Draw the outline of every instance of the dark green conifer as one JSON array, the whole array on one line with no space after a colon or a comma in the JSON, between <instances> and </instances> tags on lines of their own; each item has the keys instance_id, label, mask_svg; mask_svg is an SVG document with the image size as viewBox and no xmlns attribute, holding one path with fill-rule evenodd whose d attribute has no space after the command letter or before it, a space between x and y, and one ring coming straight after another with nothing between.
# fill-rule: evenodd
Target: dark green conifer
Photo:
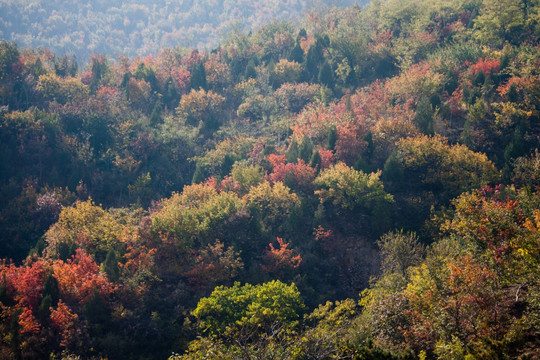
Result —
<instances>
[{"instance_id":1,"label":"dark green conifer","mask_svg":"<svg viewBox=\"0 0 540 360\"><path fill-rule=\"evenodd\" d=\"M40 303L38 310L38 317L42 323L46 322L49 317L50 313L50 308L54 305L52 299L51 295L47 295L45 296L44 296Z\"/></svg>"},{"instance_id":2,"label":"dark green conifer","mask_svg":"<svg viewBox=\"0 0 540 360\"><path fill-rule=\"evenodd\" d=\"M383 170L383 180L388 181L399 183L403 178L403 169L397 157L397 153L394 151L385 162Z\"/></svg>"},{"instance_id":3,"label":"dark green conifer","mask_svg":"<svg viewBox=\"0 0 540 360\"><path fill-rule=\"evenodd\" d=\"M295 46L291 52L289 56L289 60L292 61L298 62L298 63L302 64L304 60L304 53L302 48L301 48L299 43L297 42Z\"/></svg>"},{"instance_id":4,"label":"dark green conifer","mask_svg":"<svg viewBox=\"0 0 540 360\"><path fill-rule=\"evenodd\" d=\"M297 42L298 42L302 39L308 38L307 37L307 33L305 29L303 28L301 28L297 36Z\"/></svg>"},{"instance_id":5,"label":"dark green conifer","mask_svg":"<svg viewBox=\"0 0 540 360\"><path fill-rule=\"evenodd\" d=\"M298 145L295 139L293 139L286 154L286 159L287 163L297 163L299 155L299 152Z\"/></svg>"},{"instance_id":6,"label":"dark green conifer","mask_svg":"<svg viewBox=\"0 0 540 360\"><path fill-rule=\"evenodd\" d=\"M416 109L415 122L421 132L425 134L433 134L433 117L434 113L432 103L424 96L418 103Z\"/></svg>"},{"instance_id":7,"label":"dark green conifer","mask_svg":"<svg viewBox=\"0 0 540 360\"><path fill-rule=\"evenodd\" d=\"M473 82L476 85L480 85L484 84L485 80L485 76L482 70L479 70L476 75Z\"/></svg>"},{"instance_id":8,"label":"dark green conifer","mask_svg":"<svg viewBox=\"0 0 540 360\"><path fill-rule=\"evenodd\" d=\"M192 183L195 184L202 183L205 179L205 177L204 172L202 167L198 162L192 179Z\"/></svg>"},{"instance_id":9,"label":"dark green conifer","mask_svg":"<svg viewBox=\"0 0 540 360\"><path fill-rule=\"evenodd\" d=\"M474 151L475 150L473 140L472 142L471 127L471 123L470 119L467 119L464 125L464 127L461 136L461 143L465 145L470 149Z\"/></svg>"},{"instance_id":10,"label":"dark green conifer","mask_svg":"<svg viewBox=\"0 0 540 360\"><path fill-rule=\"evenodd\" d=\"M370 156L372 155L374 150L373 135L371 131L369 131L371 130L367 131L363 138L364 142L365 140L367 144L367 147L365 153L368 157L372 157Z\"/></svg>"},{"instance_id":11,"label":"dark green conifer","mask_svg":"<svg viewBox=\"0 0 540 360\"><path fill-rule=\"evenodd\" d=\"M172 109L178 104L179 98L180 97L178 92L174 84L172 77L169 77L166 82L165 87L165 93L163 99L165 105Z\"/></svg>"},{"instance_id":12,"label":"dark green conifer","mask_svg":"<svg viewBox=\"0 0 540 360\"><path fill-rule=\"evenodd\" d=\"M290 171L285 174L283 182L284 184L285 185L291 189L295 189L297 184L296 180L295 175L292 171Z\"/></svg>"},{"instance_id":13,"label":"dark green conifer","mask_svg":"<svg viewBox=\"0 0 540 360\"><path fill-rule=\"evenodd\" d=\"M162 122L161 115L163 108L162 104L160 100L158 100L155 105L152 111L150 118L150 122L153 126Z\"/></svg>"},{"instance_id":14,"label":"dark green conifer","mask_svg":"<svg viewBox=\"0 0 540 360\"><path fill-rule=\"evenodd\" d=\"M58 259L65 261L71 258L75 253L77 247L75 243L72 243L68 244L64 242L62 242L58 244L57 249L57 253Z\"/></svg>"},{"instance_id":15,"label":"dark green conifer","mask_svg":"<svg viewBox=\"0 0 540 360\"><path fill-rule=\"evenodd\" d=\"M53 304L56 304L60 298L60 294L59 287L57 279L52 275L54 274L49 274L46 279L44 286L43 292L44 296L47 295L51 296L51 301L52 299Z\"/></svg>"},{"instance_id":16,"label":"dark green conifer","mask_svg":"<svg viewBox=\"0 0 540 360\"><path fill-rule=\"evenodd\" d=\"M251 78L255 79L257 75L256 69L255 68L255 64L253 60L254 59L250 59L245 69L244 74L245 79L249 79Z\"/></svg>"},{"instance_id":17,"label":"dark green conifer","mask_svg":"<svg viewBox=\"0 0 540 360\"><path fill-rule=\"evenodd\" d=\"M319 171L321 167L322 161L322 159L318 150L316 150L313 154L310 160L310 167L315 168Z\"/></svg>"},{"instance_id":18,"label":"dark green conifer","mask_svg":"<svg viewBox=\"0 0 540 360\"><path fill-rule=\"evenodd\" d=\"M318 42L311 45L306 56L305 63L305 68L310 77L311 78L315 78L319 71L319 65L323 57L323 52L322 48Z\"/></svg>"},{"instance_id":19,"label":"dark green conifer","mask_svg":"<svg viewBox=\"0 0 540 360\"><path fill-rule=\"evenodd\" d=\"M106 274L109 281L114 282L118 281L120 277L120 269L118 265L118 262L115 251L112 249L110 249L107 254L106 258L103 264L103 269Z\"/></svg>"},{"instance_id":20,"label":"dark green conifer","mask_svg":"<svg viewBox=\"0 0 540 360\"><path fill-rule=\"evenodd\" d=\"M335 81L334 80L334 74L330 65L327 61L325 61L320 70L318 75L318 79L319 83L327 86L328 88L333 89Z\"/></svg>"},{"instance_id":21,"label":"dark green conifer","mask_svg":"<svg viewBox=\"0 0 540 360\"><path fill-rule=\"evenodd\" d=\"M311 158L313 151L313 144L311 140L308 136L304 136L300 145L298 153L298 157L303 160L307 163Z\"/></svg>"},{"instance_id":22,"label":"dark green conifer","mask_svg":"<svg viewBox=\"0 0 540 360\"><path fill-rule=\"evenodd\" d=\"M337 130L335 126L335 125L329 129L327 137L327 149L330 150L334 150L335 148L337 137Z\"/></svg>"},{"instance_id":23,"label":"dark green conifer","mask_svg":"<svg viewBox=\"0 0 540 360\"><path fill-rule=\"evenodd\" d=\"M206 73L204 65L202 62L199 63L193 66L190 76L190 88L196 90L202 89L206 90L207 88L207 84Z\"/></svg>"},{"instance_id":24,"label":"dark green conifer","mask_svg":"<svg viewBox=\"0 0 540 360\"><path fill-rule=\"evenodd\" d=\"M222 178L230 174L232 168L235 162L235 160L233 156L229 154L226 154L223 161L221 165L220 174Z\"/></svg>"},{"instance_id":25,"label":"dark green conifer","mask_svg":"<svg viewBox=\"0 0 540 360\"><path fill-rule=\"evenodd\" d=\"M515 103L518 102L519 99L517 90L515 84L511 84L508 91L508 100Z\"/></svg>"}]
</instances>

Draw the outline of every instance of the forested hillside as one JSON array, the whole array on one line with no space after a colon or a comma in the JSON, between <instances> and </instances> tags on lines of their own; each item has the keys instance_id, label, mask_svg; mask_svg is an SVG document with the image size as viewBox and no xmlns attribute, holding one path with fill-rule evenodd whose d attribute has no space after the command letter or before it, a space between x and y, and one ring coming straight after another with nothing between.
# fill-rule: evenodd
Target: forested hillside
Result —
<instances>
[{"instance_id":1,"label":"forested hillside","mask_svg":"<svg viewBox=\"0 0 540 360\"><path fill-rule=\"evenodd\" d=\"M87 62L92 54L99 53L111 56L145 56L151 53L157 53L162 47L180 47L206 49L217 46L218 42L229 33L255 30L264 25L277 20L297 20L308 11L315 11L329 5L347 6L357 3L361 4L366 1L296 0L160 0L143 1L97 0L91 1L69 0L0 0L0 38L12 41L23 47L44 47L59 55L75 55L79 61Z\"/></svg>"},{"instance_id":2,"label":"forested hillside","mask_svg":"<svg viewBox=\"0 0 540 360\"><path fill-rule=\"evenodd\" d=\"M496 359L536 359L540 357L540 53L540 3L536 0L389 0L306 15L299 25L275 21L251 33L236 32L210 51L163 48L151 56L118 59L95 53L87 65L44 49L24 49L9 41L0 41L0 256L0 358L13 359Z\"/></svg>"}]
</instances>

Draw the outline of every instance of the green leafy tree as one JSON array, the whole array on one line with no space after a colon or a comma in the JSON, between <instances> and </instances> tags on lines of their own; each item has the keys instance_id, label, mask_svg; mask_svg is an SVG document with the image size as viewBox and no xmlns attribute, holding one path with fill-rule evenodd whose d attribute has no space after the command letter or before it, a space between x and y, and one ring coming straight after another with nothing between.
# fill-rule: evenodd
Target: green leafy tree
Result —
<instances>
[{"instance_id":1,"label":"green leafy tree","mask_svg":"<svg viewBox=\"0 0 540 360\"><path fill-rule=\"evenodd\" d=\"M186 186L182 194L175 193L170 198L162 200L160 210L152 215L152 231L164 240L171 241L179 248L184 250L191 249L194 245L203 246L218 239L230 238L232 234L227 233L228 220L241 213L244 203L235 193L229 192L218 193L214 188L207 184L195 184L197 185Z\"/></svg>"},{"instance_id":2,"label":"green leafy tree","mask_svg":"<svg viewBox=\"0 0 540 360\"><path fill-rule=\"evenodd\" d=\"M273 185L265 181L257 186L253 187L247 195L247 204L252 214L259 218L264 229L276 235L284 235L288 229L289 219L297 210L301 206L299 197L281 182L275 182Z\"/></svg>"},{"instance_id":3,"label":"green leafy tree","mask_svg":"<svg viewBox=\"0 0 540 360\"><path fill-rule=\"evenodd\" d=\"M18 61L20 54L17 45L14 43L3 40L0 43L0 80L4 80L13 73L13 65Z\"/></svg>"},{"instance_id":4,"label":"green leafy tree","mask_svg":"<svg viewBox=\"0 0 540 360\"><path fill-rule=\"evenodd\" d=\"M477 31L475 35L478 40L490 45L500 45L506 41L510 41L515 43L519 41L522 35L526 20L524 10L526 1L499 0L489 1L486 0L482 2L479 16L475 19L474 26Z\"/></svg>"},{"instance_id":5,"label":"green leafy tree","mask_svg":"<svg viewBox=\"0 0 540 360\"><path fill-rule=\"evenodd\" d=\"M381 267L384 273L398 273L405 276L406 271L409 267L417 265L422 261L424 253L424 249L415 233L405 233L402 231L398 232L391 232L383 235L377 242L380 252L382 260Z\"/></svg>"},{"instance_id":6,"label":"green leafy tree","mask_svg":"<svg viewBox=\"0 0 540 360\"><path fill-rule=\"evenodd\" d=\"M245 194L249 191L251 187L259 184L262 180L264 176L264 170L261 166L257 165L252 165L240 162L236 162L233 166L231 172L231 176L234 181L238 182L241 192Z\"/></svg>"},{"instance_id":7,"label":"green leafy tree","mask_svg":"<svg viewBox=\"0 0 540 360\"><path fill-rule=\"evenodd\" d=\"M219 337L230 343L249 343L259 337L274 336L296 327L304 307L299 291L294 284L288 285L278 281L273 281L268 283L257 285L246 284L242 286L237 282L231 287L218 286L209 297L202 298L193 312L194 316L198 319L200 328L209 335Z\"/></svg>"},{"instance_id":8,"label":"green leafy tree","mask_svg":"<svg viewBox=\"0 0 540 360\"><path fill-rule=\"evenodd\" d=\"M43 95L47 99L56 101L62 104L65 104L69 102L77 102L88 96L89 92L89 88L76 78L61 78L54 74L44 74L39 77L38 89Z\"/></svg>"},{"instance_id":9,"label":"green leafy tree","mask_svg":"<svg viewBox=\"0 0 540 360\"><path fill-rule=\"evenodd\" d=\"M390 204L394 201L392 195L386 193L380 178L380 173L365 174L364 172L355 170L341 162L321 172L319 176L315 179L315 184L320 188L316 192L322 204L331 204L338 207L338 208L352 210L358 207L363 207L367 209L371 209L375 208L376 204Z\"/></svg>"},{"instance_id":10,"label":"green leafy tree","mask_svg":"<svg viewBox=\"0 0 540 360\"><path fill-rule=\"evenodd\" d=\"M107 253L111 249L122 250L122 245L120 241L120 236L124 228L118 220L111 213L96 205L90 200L83 202L78 202L73 206L63 208L59 216L58 222L51 227L45 234L45 239L47 243L47 254L54 256L56 255L61 256L65 249L81 248L98 259L103 261Z\"/></svg>"},{"instance_id":11,"label":"green leafy tree","mask_svg":"<svg viewBox=\"0 0 540 360\"><path fill-rule=\"evenodd\" d=\"M472 188L477 188L497 180L500 174L492 162L483 154L473 152L463 145L449 145L447 139L437 135L432 137L422 136L403 139L398 142L395 157L391 157L392 168L389 163L384 167L395 174L399 174L401 180L400 187L409 191L431 191L435 192L444 199L448 200Z\"/></svg>"},{"instance_id":12,"label":"green leafy tree","mask_svg":"<svg viewBox=\"0 0 540 360\"><path fill-rule=\"evenodd\" d=\"M368 225L373 231L382 231L388 227L390 219L390 207L394 200L393 196L385 192L383 184L380 178L381 172L367 174L361 171L355 170L340 162L329 168L322 171L317 177L314 182L318 189L314 192L319 196L320 203L329 210L328 216L343 216L342 221L350 221L353 214L362 213L366 213L371 216ZM364 225L357 220L357 225Z\"/></svg>"}]
</instances>

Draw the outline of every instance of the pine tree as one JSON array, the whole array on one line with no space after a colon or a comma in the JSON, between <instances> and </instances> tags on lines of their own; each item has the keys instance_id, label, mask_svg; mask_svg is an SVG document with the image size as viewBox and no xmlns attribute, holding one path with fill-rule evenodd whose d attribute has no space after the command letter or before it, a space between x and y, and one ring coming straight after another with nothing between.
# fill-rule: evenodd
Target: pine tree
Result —
<instances>
[{"instance_id":1,"label":"pine tree","mask_svg":"<svg viewBox=\"0 0 540 360\"><path fill-rule=\"evenodd\" d=\"M205 179L204 171L203 170L202 166L198 163L197 163L195 171L193 175L192 182L194 184L202 183Z\"/></svg>"},{"instance_id":2,"label":"pine tree","mask_svg":"<svg viewBox=\"0 0 540 360\"><path fill-rule=\"evenodd\" d=\"M255 79L257 77L257 73L255 68L255 64L253 60L254 59L250 59L245 69L244 74L245 79L249 79L251 78Z\"/></svg>"},{"instance_id":3,"label":"pine tree","mask_svg":"<svg viewBox=\"0 0 540 360\"><path fill-rule=\"evenodd\" d=\"M160 100L158 100L155 105L152 111L150 118L150 122L153 126L162 122L161 115L163 108L162 104Z\"/></svg>"},{"instance_id":4,"label":"pine tree","mask_svg":"<svg viewBox=\"0 0 540 360\"><path fill-rule=\"evenodd\" d=\"M330 150L334 150L335 148L337 137L337 131L335 125L333 127L329 129L327 139L327 149Z\"/></svg>"},{"instance_id":5,"label":"pine tree","mask_svg":"<svg viewBox=\"0 0 540 360\"><path fill-rule=\"evenodd\" d=\"M433 117L434 113L432 103L424 96L418 103L416 110L416 115L414 120L420 131L428 135L433 133Z\"/></svg>"},{"instance_id":6,"label":"pine tree","mask_svg":"<svg viewBox=\"0 0 540 360\"><path fill-rule=\"evenodd\" d=\"M298 157L303 160L307 163L311 158L313 151L313 144L311 140L308 136L304 136L300 145L298 153Z\"/></svg>"},{"instance_id":7,"label":"pine tree","mask_svg":"<svg viewBox=\"0 0 540 360\"><path fill-rule=\"evenodd\" d=\"M124 74L120 87L124 89L126 96L126 97L128 101L130 100L130 96L129 83L132 76L133 75L129 72L128 72Z\"/></svg>"},{"instance_id":8,"label":"pine tree","mask_svg":"<svg viewBox=\"0 0 540 360\"><path fill-rule=\"evenodd\" d=\"M190 77L190 88L196 90L202 89L207 90L207 84L206 73L204 65L202 62L199 63L193 66Z\"/></svg>"},{"instance_id":9,"label":"pine tree","mask_svg":"<svg viewBox=\"0 0 540 360\"><path fill-rule=\"evenodd\" d=\"M317 42L310 47L306 56L305 63L305 68L307 72L311 78L315 78L319 71L319 65L322 58L323 60L323 50L319 42L315 41Z\"/></svg>"},{"instance_id":10,"label":"pine tree","mask_svg":"<svg viewBox=\"0 0 540 360\"><path fill-rule=\"evenodd\" d=\"M335 81L334 80L334 75L332 69L330 65L327 61L325 61L320 70L318 75L318 79L319 83L327 86L328 88L333 89Z\"/></svg>"},{"instance_id":11,"label":"pine tree","mask_svg":"<svg viewBox=\"0 0 540 360\"><path fill-rule=\"evenodd\" d=\"M174 108L178 103L179 98L179 94L174 84L172 77L169 77L165 85L164 103L170 108Z\"/></svg>"},{"instance_id":12,"label":"pine tree","mask_svg":"<svg viewBox=\"0 0 540 360\"><path fill-rule=\"evenodd\" d=\"M200 131L200 132L204 137L209 138L213 135L215 131L219 129L220 125L219 119L217 115L212 113L204 120L203 125Z\"/></svg>"},{"instance_id":13,"label":"pine tree","mask_svg":"<svg viewBox=\"0 0 540 360\"><path fill-rule=\"evenodd\" d=\"M75 77L77 74L78 69L78 65L75 54L74 56L73 54L70 59L69 64L67 70L69 75L73 77Z\"/></svg>"},{"instance_id":14,"label":"pine tree","mask_svg":"<svg viewBox=\"0 0 540 360\"><path fill-rule=\"evenodd\" d=\"M295 174L291 171L290 171L285 174L283 182L284 184L285 185L291 189L295 189L297 185Z\"/></svg>"},{"instance_id":15,"label":"pine tree","mask_svg":"<svg viewBox=\"0 0 540 360\"><path fill-rule=\"evenodd\" d=\"M235 161L234 157L229 154L226 154L223 161L221 165L220 174L222 178L230 174L232 168L235 162Z\"/></svg>"},{"instance_id":16,"label":"pine tree","mask_svg":"<svg viewBox=\"0 0 540 360\"><path fill-rule=\"evenodd\" d=\"M474 82L475 85L480 85L484 84L485 80L485 76L483 71L481 70L479 70L476 75L473 82Z\"/></svg>"},{"instance_id":17,"label":"pine tree","mask_svg":"<svg viewBox=\"0 0 540 360\"><path fill-rule=\"evenodd\" d=\"M54 68L56 75L60 76L61 77L66 77L68 73L67 69L68 67L68 56L66 55L62 55L58 61L55 57L54 62Z\"/></svg>"},{"instance_id":18,"label":"pine tree","mask_svg":"<svg viewBox=\"0 0 540 360\"><path fill-rule=\"evenodd\" d=\"M302 39L308 38L307 37L307 33L305 29L303 28L301 28L297 36L297 37L296 41L298 42Z\"/></svg>"},{"instance_id":19,"label":"pine tree","mask_svg":"<svg viewBox=\"0 0 540 360\"><path fill-rule=\"evenodd\" d=\"M383 172L383 180L399 183L403 178L403 169L398 159L395 150L387 160L384 165Z\"/></svg>"},{"instance_id":20,"label":"pine tree","mask_svg":"<svg viewBox=\"0 0 540 360\"><path fill-rule=\"evenodd\" d=\"M461 136L461 143L467 146L470 150L475 150L473 140L472 142L471 129L471 122L469 119L465 121L464 127Z\"/></svg>"},{"instance_id":21,"label":"pine tree","mask_svg":"<svg viewBox=\"0 0 540 360\"><path fill-rule=\"evenodd\" d=\"M77 247L75 243L72 243L68 244L64 242L61 242L57 247L57 253L58 259L65 261L70 258L74 255Z\"/></svg>"},{"instance_id":22,"label":"pine tree","mask_svg":"<svg viewBox=\"0 0 540 360\"><path fill-rule=\"evenodd\" d=\"M297 163L299 155L298 145L295 139L293 139L286 154L286 161L289 163Z\"/></svg>"},{"instance_id":23,"label":"pine tree","mask_svg":"<svg viewBox=\"0 0 540 360\"><path fill-rule=\"evenodd\" d=\"M365 135L364 134L363 140L367 142L366 155L370 158L373 153L374 150L373 135L372 133L369 129Z\"/></svg>"},{"instance_id":24,"label":"pine tree","mask_svg":"<svg viewBox=\"0 0 540 360\"><path fill-rule=\"evenodd\" d=\"M107 64L103 58L101 59L97 58L93 58L92 61L92 65L91 69L92 77L90 88L91 93L95 93L100 85L101 81L105 74L107 70Z\"/></svg>"},{"instance_id":25,"label":"pine tree","mask_svg":"<svg viewBox=\"0 0 540 360\"><path fill-rule=\"evenodd\" d=\"M54 305L52 299L51 295L48 295L44 296L39 306L38 311L38 318L40 319L41 323L44 323L49 318L50 312L50 308Z\"/></svg>"},{"instance_id":26,"label":"pine tree","mask_svg":"<svg viewBox=\"0 0 540 360\"><path fill-rule=\"evenodd\" d=\"M300 46L299 42L297 42L296 45L291 52L289 56L289 60L297 62L301 64L304 60L304 54L303 50Z\"/></svg>"},{"instance_id":27,"label":"pine tree","mask_svg":"<svg viewBox=\"0 0 540 360\"><path fill-rule=\"evenodd\" d=\"M52 299L53 304L56 304L60 298L60 293L57 279L51 274L49 274L44 284L43 294L44 296L48 295L51 296L51 301Z\"/></svg>"},{"instance_id":28,"label":"pine tree","mask_svg":"<svg viewBox=\"0 0 540 360\"><path fill-rule=\"evenodd\" d=\"M321 167L322 161L322 159L318 150L316 150L311 157L310 162L311 163L309 163L312 168L316 168L319 172Z\"/></svg>"},{"instance_id":29,"label":"pine tree","mask_svg":"<svg viewBox=\"0 0 540 360\"><path fill-rule=\"evenodd\" d=\"M110 249L103 264L103 269L106 274L109 281L114 282L118 281L120 277L120 268L119 268L117 259L115 251L112 249Z\"/></svg>"},{"instance_id":30,"label":"pine tree","mask_svg":"<svg viewBox=\"0 0 540 360\"><path fill-rule=\"evenodd\" d=\"M508 91L508 100L511 102L517 103L519 99L518 93L516 88L515 84L511 84Z\"/></svg>"}]
</instances>

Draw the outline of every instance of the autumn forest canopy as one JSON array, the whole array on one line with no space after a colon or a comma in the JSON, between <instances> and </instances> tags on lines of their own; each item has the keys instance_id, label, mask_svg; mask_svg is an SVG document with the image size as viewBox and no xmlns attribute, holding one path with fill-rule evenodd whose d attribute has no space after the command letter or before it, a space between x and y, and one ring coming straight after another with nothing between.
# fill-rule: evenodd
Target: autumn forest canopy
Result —
<instances>
[{"instance_id":1,"label":"autumn forest canopy","mask_svg":"<svg viewBox=\"0 0 540 360\"><path fill-rule=\"evenodd\" d=\"M62 1L1 1L0 50L0 258L0 359L417 359L536 359L540 357L540 31L540 0L373 0L368 4L306 12L306 2L183 1L187 12L174 11L173 1L153 1L146 5L96 1L71 13ZM254 30L235 28L214 44L209 39L234 22L236 14ZM200 11L202 5L222 9L243 8L221 18ZM49 19L31 27L36 17ZM164 37L174 26L177 36ZM78 48L89 52L73 57Z\"/></svg>"}]
</instances>

